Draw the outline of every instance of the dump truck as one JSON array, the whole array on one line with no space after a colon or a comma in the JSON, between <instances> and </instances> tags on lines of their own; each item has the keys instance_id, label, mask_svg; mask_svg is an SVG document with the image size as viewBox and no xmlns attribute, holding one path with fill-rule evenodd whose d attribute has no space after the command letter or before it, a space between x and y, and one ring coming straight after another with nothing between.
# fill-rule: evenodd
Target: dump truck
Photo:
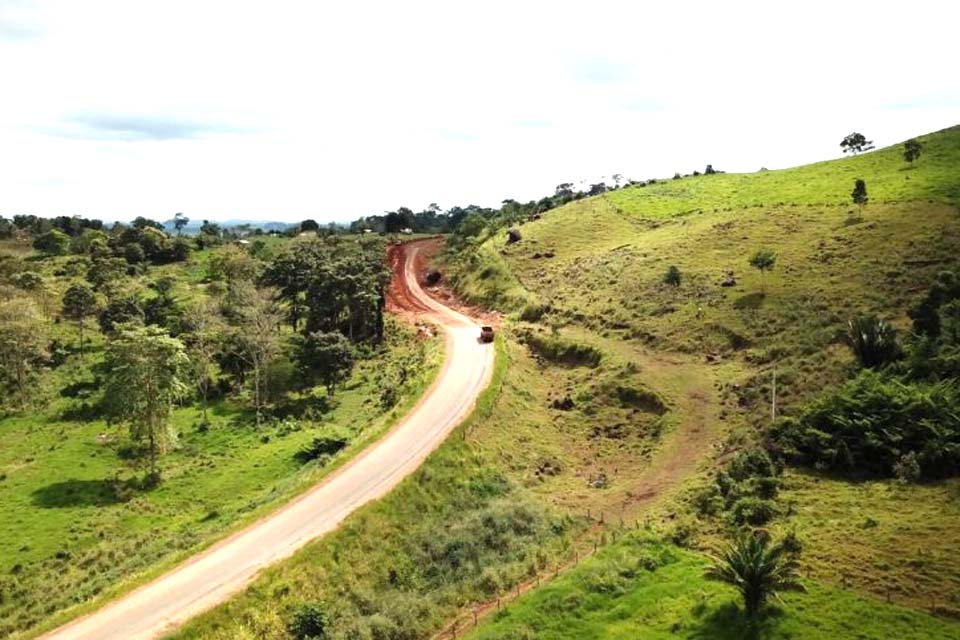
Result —
<instances>
[{"instance_id":1,"label":"dump truck","mask_svg":"<svg viewBox=\"0 0 960 640\"><path fill-rule=\"evenodd\" d=\"M481 326L480 335L480 341L486 343L493 342L494 338L494 331L493 326L485 325Z\"/></svg>"}]
</instances>

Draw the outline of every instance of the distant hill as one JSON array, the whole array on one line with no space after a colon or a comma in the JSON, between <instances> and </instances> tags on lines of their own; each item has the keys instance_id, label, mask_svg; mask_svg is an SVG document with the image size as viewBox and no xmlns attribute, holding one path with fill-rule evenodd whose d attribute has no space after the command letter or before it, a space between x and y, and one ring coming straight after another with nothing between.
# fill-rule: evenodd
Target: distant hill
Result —
<instances>
[{"instance_id":1,"label":"distant hill","mask_svg":"<svg viewBox=\"0 0 960 640\"><path fill-rule=\"evenodd\" d=\"M296 226L299 223L291 223L275 221L259 220L229 219L225 221L213 221L225 228L231 228L248 225L252 228L259 228L265 231L284 231L292 226ZM198 234L203 223L203 219L191 219L187 226L184 228L183 232L189 234ZM174 219L170 219L163 222L164 228L169 232L175 232Z\"/></svg>"}]
</instances>

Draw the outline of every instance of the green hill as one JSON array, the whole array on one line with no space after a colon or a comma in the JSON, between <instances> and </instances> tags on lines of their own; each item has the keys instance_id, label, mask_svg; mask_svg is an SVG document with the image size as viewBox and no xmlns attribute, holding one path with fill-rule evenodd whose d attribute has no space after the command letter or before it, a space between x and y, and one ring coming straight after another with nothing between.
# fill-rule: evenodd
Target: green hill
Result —
<instances>
[{"instance_id":1,"label":"green hill","mask_svg":"<svg viewBox=\"0 0 960 640\"><path fill-rule=\"evenodd\" d=\"M657 360L659 368L641 367L642 382L653 388L673 365L705 365L698 375L712 376L720 407L713 455L704 455L700 475L689 479L687 496L696 496L700 486L736 451L763 439L770 420L773 377L776 369L778 415L796 414L808 403L844 383L858 368L843 339L850 317L872 313L891 322L906 343L911 330L910 310L923 300L939 272L960 270L960 126L920 137L925 153L911 168L903 159L901 144L858 156L777 171L693 176L627 187L567 204L519 226L522 240L511 243L502 229L489 229L480 240L446 256L452 281L464 297L512 313L509 325L519 334L541 335L602 349L604 362ZM768 525L775 531L796 531L805 544L803 564L808 577L919 608L960 612L960 565L950 550L960 544L960 482L955 478L922 485L905 485L889 480L850 480L789 466L782 479L779 513ZM707 516L686 502L696 546L714 546L726 528L725 515ZM682 425L696 405L676 402L682 395L665 392L673 420ZM748 261L761 248L777 254L773 270L762 275ZM857 178L866 182L869 200L861 213L850 197ZM669 266L680 270L680 286L664 283Z\"/></svg>"}]
</instances>

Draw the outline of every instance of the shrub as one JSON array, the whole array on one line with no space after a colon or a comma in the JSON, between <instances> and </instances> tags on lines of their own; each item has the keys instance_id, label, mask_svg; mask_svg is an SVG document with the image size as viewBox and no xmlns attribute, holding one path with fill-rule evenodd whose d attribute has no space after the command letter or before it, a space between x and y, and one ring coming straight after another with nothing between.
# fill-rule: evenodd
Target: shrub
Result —
<instances>
[{"instance_id":1,"label":"shrub","mask_svg":"<svg viewBox=\"0 0 960 640\"><path fill-rule=\"evenodd\" d=\"M682 275L678 267L671 265L667 270L664 276L663 281L664 283L675 287L679 287L682 281Z\"/></svg>"},{"instance_id":2,"label":"shrub","mask_svg":"<svg viewBox=\"0 0 960 640\"><path fill-rule=\"evenodd\" d=\"M602 352L592 346L552 337L545 337L528 333L524 337L526 343L531 350L538 355L553 362L569 366L587 366L593 368L599 366L602 356Z\"/></svg>"},{"instance_id":3,"label":"shrub","mask_svg":"<svg viewBox=\"0 0 960 640\"><path fill-rule=\"evenodd\" d=\"M899 469L906 474L914 465L902 457L912 453L919 467L918 477L940 477L956 475L960 470L960 392L952 382L926 383L906 383L899 379L870 370L863 370L856 378L811 404L799 416L781 419L771 430L771 438L789 456L802 463L842 472L891 477Z\"/></svg>"},{"instance_id":4,"label":"shrub","mask_svg":"<svg viewBox=\"0 0 960 640\"><path fill-rule=\"evenodd\" d=\"M399 399L399 393L395 385L388 385L383 388L380 397L380 405L382 409L386 411L392 409L397 403Z\"/></svg>"},{"instance_id":5,"label":"shrub","mask_svg":"<svg viewBox=\"0 0 960 640\"><path fill-rule=\"evenodd\" d=\"M734 522L741 525L748 524L746 525L759 526L764 525L777 515L777 509L776 504L771 500L752 496L748 496L739 499L733 504L730 510L731 517Z\"/></svg>"},{"instance_id":6,"label":"shrub","mask_svg":"<svg viewBox=\"0 0 960 640\"><path fill-rule=\"evenodd\" d=\"M54 229L37 236L33 243L33 248L49 256L60 256L68 253L70 244L70 237L58 230Z\"/></svg>"},{"instance_id":7,"label":"shrub","mask_svg":"<svg viewBox=\"0 0 960 640\"><path fill-rule=\"evenodd\" d=\"M349 443L349 438L341 434L327 434L313 438L308 445L296 454L297 459L304 463L321 458L323 456L332 456L346 447Z\"/></svg>"},{"instance_id":8,"label":"shrub","mask_svg":"<svg viewBox=\"0 0 960 640\"><path fill-rule=\"evenodd\" d=\"M544 315L550 311L550 305L543 303L532 303L524 306L520 314L520 320L528 322L538 322Z\"/></svg>"},{"instance_id":9,"label":"shrub","mask_svg":"<svg viewBox=\"0 0 960 640\"><path fill-rule=\"evenodd\" d=\"M774 501L778 494L781 469L763 449L754 448L739 452L724 468L717 472L714 482L695 493L692 499L694 506L701 515L714 515L724 510L735 524L763 525L777 515L777 507Z\"/></svg>"},{"instance_id":10,"label":"shrub","mask_svg":"<svg viewBox=\"0 0 960 640\"><path fill-rule=\"evenodd\" d=\"M322 640L327 638L327 630L330 625L329 617L321 603L315 602L308 602L300 605L294 612L290 621L287 626L287 632L297 640Z\"/></svg>"},{"instance_id":11,"label":"shrub","mask_svg":"<svg viewBox=\"0 0 960 640\"><path fill-rule=\"evenodd\" d=\"M896 329L884 321L874 316L859 316L848 321L847 342L860 363L864 368L876 368L891 362L899 357L900 351L896 338Z\"/></svg>"}]
</instances>

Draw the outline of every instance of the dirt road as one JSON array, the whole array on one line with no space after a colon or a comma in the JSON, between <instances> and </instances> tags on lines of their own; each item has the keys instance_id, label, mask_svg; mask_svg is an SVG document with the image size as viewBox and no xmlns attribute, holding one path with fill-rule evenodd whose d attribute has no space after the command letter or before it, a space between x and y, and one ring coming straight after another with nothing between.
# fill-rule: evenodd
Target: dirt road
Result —
<instances>
[{"instance_id":1,"label":"dirt road","mask_svg":"<svg viewBox=\"0 0 960 640\"><path fill-rule=\"evenodd\" d=\"M50 640L128 640L160 637L193 616L220 603L247 585L260 569L290 555L305 544L330 531L359 506L382 496L418 467L425 458L470 411L480 391L487 385L493 365L493 347L478 343L478 326L469 318L429 298L418 284L414 266L420 247L415 244L391 248L390 258L396 274L390 294L392 306L442 327L446 338L445 363L436 381L412 411L382 439L312 489L274 513L222 541L168 573L103 608L43 636Z\"/></svg>"}]
</instances>

